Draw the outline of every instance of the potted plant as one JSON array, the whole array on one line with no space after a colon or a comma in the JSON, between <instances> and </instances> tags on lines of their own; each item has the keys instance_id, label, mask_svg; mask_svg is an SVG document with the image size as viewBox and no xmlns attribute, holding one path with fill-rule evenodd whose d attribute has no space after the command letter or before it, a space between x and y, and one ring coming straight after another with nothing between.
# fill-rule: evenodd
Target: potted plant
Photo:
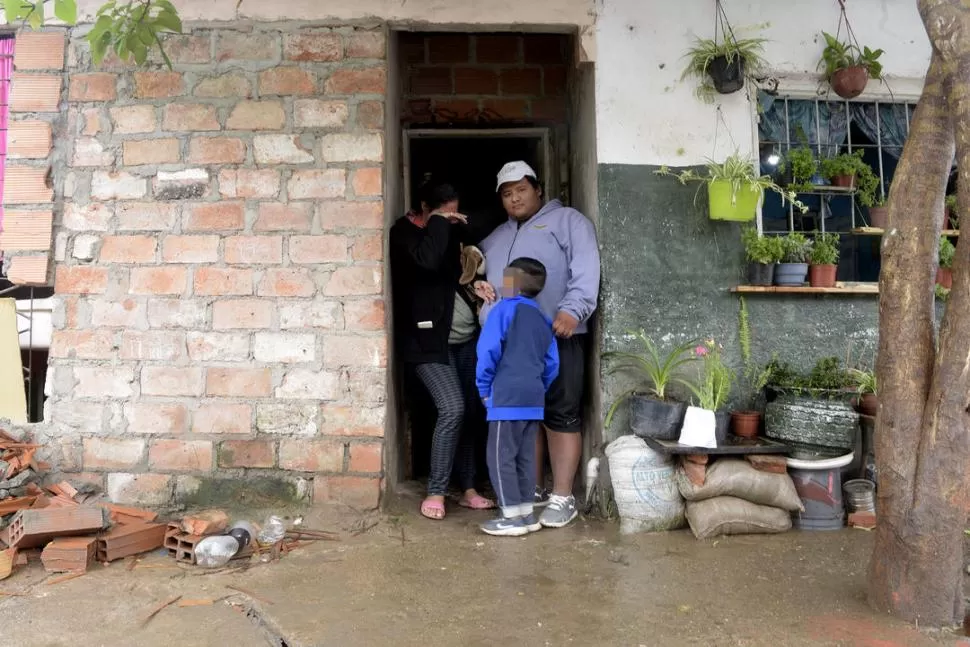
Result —
<instances>
[{"instance_id":1,"label":"potted plant","mask_svg":"<svg viewBox=\"0 0 970 647\"><path fill-rule=\"evenodd\" d=\"M952 267L955 255L955 247L948 237L941 236L939 244L939 264L936 277L936 283L948 290L952 289Z\"/></svg>"},{"instance_id":2,"label":"potted plant","mask_svg":"<svg viewBox=\"0 0 970 647\"><path fill-rule=\"evenodd\" d=\"M835 186L856 189L856 197L861 205L868 207L874 206L875 200L875 192L879 184L879 179L868 164L862 158L864 152L860 149L849 153L841 154L821 161L821 174Z\"/></svg>"},{"instance_id":3,"label":"potted plant","mask_svg":"<svg viewBox=\"0 0 970 647\"><path fill-rule=\"evenodd\" d=\"M782 259L775 269L775 284L781 286L801 286L805 283L805 279L808 272L808 262L811 251L812 243L801 232L793 232L782 238L783 252Z\"/></svg>"},{"instance_id":4,"label":"potted plant","mask_svg":"<svg viewBox=\"0 0 970 647\"><path fill-rule=\"evenodd\" d=\"M810 191L813 187L812 181L818 173L818 169L819 163L811 149L807 145L803 145L791 150L786 157L791 168L792 182L788 188L793 191Z\"/></svg>"},{"instance_id":5,"label":"potted plant","mask_svg":"<svg viewBox=\"0 0 970 647\"><path fill-rule=\"evenodd\" d=\"M769 286L773 284L775 265L781 260L783 253L782 240L775 236L768 237L760 235L755 227L748 227L742 233L742 239L748 264L748 284L759 286Z\"/></svg>"},{"instance_id":6,"label":"potted plant","mask_svg":"<svg viewBox=\"0 0 970 647\"><path fill-rule=\"evenodd\" d=\"M809 280L811 287L835 287L836 279L838 265L840 238L838 234L832 233L816 233L813 239L809 256Z\"/></svg>"},{"instance_id":7,"label":"potted plant","mask_svg":"<svg viewBox=\"0 0 970 647\"><path fill-rule=\"evenodd\" d=\"M885 196L875 197L873 205L869 207L869 223L871 227L881 229L886 229L888 222L888 212L887 199Z\"/></svg>"},{"instance_id":8,"label":"potted plant","mask_svg":"<svg viewBox=\"0 0 970 647\"><path fill-rule=\"evenodd\" d=\"M868 47L860 48L856 43L844 43L827 32L822 32L826 44L818 68L824 68L825 77L837 95L845 99L855 98L863 92L870 78L881 79L882 67L878 60L883 53L882 49L872 50Z\"/></svg>"},{"instance_id":9,"label":"potted plant","mask_svg":"<svg viewBox=\"0 0 970 647\"><path fill-rule=\"evenodd\" d=\"M661 166L655 173L665 176L674 176L683 184L693 181L708 185L709 210L710 218L716 220L741 221L750 221L754 219L763 193L766 189L776 191L804 213L808 208L798 200L793 192L781 188L767 175L756 175L752 160L743 156L739 152L727 157L723 163L710 160L706 163L706 175L701 175L690 169L675 173L665 166Z\"/></svg>"},{"instance_id":10,"label":"potted plant","mask_svg":"<svg viewBox=\"0 0 970 647\"><path fill-rule=\"evenodd\" d=\"M761 413L759 409L759 399L771 376L770 366L759 367L753 363L751 352L751 331L749 317L745 299L741 296L739 311L739 342L743 364L742 389L745 397L743 409L731 411L731 428L736 436L744 438L754 438L758 435L761 424Z\"/></svg>"},{"instance_id":11,"label":"potted plant","mask_svg":"<svg viewBox=\"0 0 970 647\"><path fill-rule=\"evenodd\" d=\"M681 79L696 77L701 81L696 91L697 96L706 102L712 102L714 93L731 94L744 87L745 79L758 74L766 65L762 57L763 47L766 40L762 38L737 39L730 33L725 36L723 43L719 43L714 39L696 39L693 47L687 52L688 64L684 70Z\"/></svg>"},{"instance_id":12,"label":"potted plant","mask_svg":"<svg viewBox=\"0 0 970 647\"><path fill-rule=\"evenodd\" d=\"M694 348L694 356L701 360L701 368L698 380L694 382L684 379L677 380L690 390L697 400L696 407L702 412L694 412L694 418L703 424L705 420L714 422L714 436L718 445L723 444L727 437L731 416L723 410L727 403L734 377L733 371L724 363L722 354L723 348L711 338ZM688 408L687 418L691 417L693 406ZM685 419L685 426L689 423Z\"/></svg>"},{"instance_id":13,"label":"potted plant","mask_svg":"<svg viewBox=\"0 0 970 647\"><path fill-rule=\"evenodd\" d=\"M945 212L946 218L944 219L945 229L958 230L959 228L959 220L957 200L957 196L954 194L946 196L945 200Z\"/></svg>"},{"instance_id":14,"label":"potted plant","mask_svg":"<svg viewBox=\"0 0 970 647\"><path fill-rule=\"evenodd\" d=\"M855 382L857 389L858 397L855 403L857 410L864 415L871 416L876 416L878 408L877 389L876 377L874 371L869 369L852 368L848 370L851 379Z\"/></svg>"},{"instance_id":15,"label":"potted plant","mask_svg":"<svg viewBox=\"0 0 970 647\"><path fill-rule=\"evenodd\" d=\"M641 331L630 333L644 348L641 352L612 351L603 355L604 360L613 362L608 373L631 372L636 375L638 382L615 399L607 413L605 424L608 428L619 405L629 399L631 403L631 429L635 435L667 440L675 440L681 428L687 407L686 403L672 400L668 389L682 367L693 360L691 351L696 342L687 342L672 349L666 356L662 356L653 342Z\"/></svg>"}]
</instances>

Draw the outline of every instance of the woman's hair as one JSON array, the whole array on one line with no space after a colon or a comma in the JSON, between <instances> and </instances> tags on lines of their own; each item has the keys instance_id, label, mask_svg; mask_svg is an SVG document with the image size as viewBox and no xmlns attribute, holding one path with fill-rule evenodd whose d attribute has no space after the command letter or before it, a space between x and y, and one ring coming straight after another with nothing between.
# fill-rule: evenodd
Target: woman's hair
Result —
<instances>
[{"instance_id":1,"label":"woman's hair","mask_svg":"<svg viewBox=\"0 0 970 647\"><path fill-rule=\"evenodd\" d=\"M530 298L536 297L543 289L545 285L547 274L545 266L539 261L535 259L526 257L519 257L512 261L508 266L509 269L513 269L519 272L519 288L520 294Z\"/></svg>"},{"instance_id":2,"label":"woman's hair","mask_svg":"<svg viewBox=\"0 0 970 647\"><path fill-rule=\"evenodd\" d=\"M419 206L422 204L426 205L429 210L433 211L450 202L459 200L459 195L456 189L450 184L442 182L436 182L428 180L418 190Z\"/></svg>"}]
</instances>

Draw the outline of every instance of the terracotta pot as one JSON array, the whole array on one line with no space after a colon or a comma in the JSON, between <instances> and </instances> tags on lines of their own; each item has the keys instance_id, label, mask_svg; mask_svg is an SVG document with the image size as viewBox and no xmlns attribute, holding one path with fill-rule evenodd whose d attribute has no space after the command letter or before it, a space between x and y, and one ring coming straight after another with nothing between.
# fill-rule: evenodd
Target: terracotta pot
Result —
<instances>
[{"instance_id":1,"label":"terracotta pot","mask_svg":"<svg viewBox=\"0 0 970 647\"><path fill-rule=\"evenodd\" d=\"M862 396L859 406L861 412L865 415L876 417L878 408L878 399L876 395L871 393L867 393Z\"/></svg>"},{"instance_id":2,"label":"terracotta pot","mask_svg":"<svg viewBox=\"0 0 970 647\"><path fill-rule=\"evenodd\" d=\"M756 438L760 430L761 416L760 412L752 411L736 411L731 413L731 424L734 435L744 438Z\"/></svg>"},{"instance_id":3,"label":"terracotta pot","mask_svg":"<svg viewBox=\"0 0 970 647\"><path fill-rule=\"evenodd\" d=\"M874 228L886 229L888 222L888 208L884 206L874 206L869 208L869 214L870 226Z\"/></svg>"},{"instance_id":4,"label":"terracotta pot","mask_svg":"<svg viewBox=\"0 0 970 647\"><path fill-rule=\"evenodd\" d=\"M809 282L811 287L830 288L836 286L837 265L809 265Z\"/></svg>"},{"instance_id":5,"label":"terracotta pot","mask_svg":"<svg viewBox=\"0 0 970 647\"><path fill-rule=\"evenodd\" d=\"M837 187L850 188L854 187L855 181L855 174L851 175L841 175L832 177L831 180L832 185Z\"/></svg>"},{"instance_id":6,"label":"terracotta pot","mask_svg":"<svg viewBox=\"0 0 970 647\"><path fill-rule=\"evenodd\" d=\"M952 289L952 268L937 268L936 283L941 286L947 289Z\"/></svg>"},{"instance_id":7,"label":"terracotta pot","mask_svg":"<svg viewBox=\"0 0 970 647\"><path fill-rule=\"evenodd\" d=\"M832 76L830 82L832 89L841 97L845 99L851 99L860 95L866 87L869 77L868 69L864 66L853 66L838 70Z\"/></svg>"}]
</instances>

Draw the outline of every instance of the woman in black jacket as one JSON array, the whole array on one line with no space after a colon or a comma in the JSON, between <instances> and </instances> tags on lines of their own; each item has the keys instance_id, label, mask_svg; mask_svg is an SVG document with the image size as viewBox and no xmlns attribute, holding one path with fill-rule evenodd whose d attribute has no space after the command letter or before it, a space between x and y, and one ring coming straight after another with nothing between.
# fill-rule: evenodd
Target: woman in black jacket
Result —
<instances>
[{"instance_id":1,"label":"woman in black jacket","mask_svg":"<svg viewBox=\"0 0 970 647\"><path fill-rule=\"evenodd\" d=\"M462 434L466 413L477 408L478 397L475 385L477 322L474 303L459 283L461 272L461 244L469 243L466 217L458 212L458 193L448 184L429 185L421 189L421 211L412 211L395 223L390 232L390 251L395 310L395 327L397 346L404 362L410 366L427 389L437 410L437 420L432 439L428 494L421 506L421 514L431 519L443 519L445 515L444 501L457 451L459 480L463 492L460 505L476 509L492 508L495 504L477 493L475 486L475 453L471 433Z\"/></svg>"}]
</instances>

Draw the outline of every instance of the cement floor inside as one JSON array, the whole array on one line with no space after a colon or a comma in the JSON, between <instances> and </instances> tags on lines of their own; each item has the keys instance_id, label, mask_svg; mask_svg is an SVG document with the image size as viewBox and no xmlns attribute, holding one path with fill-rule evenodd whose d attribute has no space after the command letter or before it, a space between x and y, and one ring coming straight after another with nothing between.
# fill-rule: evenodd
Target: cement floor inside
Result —
<instances>
[{"instance_id":1,"label":"cement floor inside","mask_svg":"<svg viewBox=\"0 0 970 647\"><path fill-rule=\"evenodd\" d=\"M300 547L278 562L214 572L178 565L160 553L147 554L131 568L126 560L95 569L81 577L53 584L38 562L19 570L0 584L0 647L54 647L83 645L280 647L394 645L400 646L571 645L746 645L834 645L876 647L968 644L956 634L927 635L870 611L864 601L865 571L872 535L860 530L735 537L698 542L688 531L621 537L615 525L581 520L563 530L547 530L522 538L492 538L478 533L476 525L489 514L452 508L445 522L431 522L417 516L415 499L396 500L391 511L360 517L347 510L319 509L306 513L306 527L343 531L340 540ZM206 606L169 606L145 623L153 609L180 594L183 601L216 601Z\"/></svg>"}]
</instances>

